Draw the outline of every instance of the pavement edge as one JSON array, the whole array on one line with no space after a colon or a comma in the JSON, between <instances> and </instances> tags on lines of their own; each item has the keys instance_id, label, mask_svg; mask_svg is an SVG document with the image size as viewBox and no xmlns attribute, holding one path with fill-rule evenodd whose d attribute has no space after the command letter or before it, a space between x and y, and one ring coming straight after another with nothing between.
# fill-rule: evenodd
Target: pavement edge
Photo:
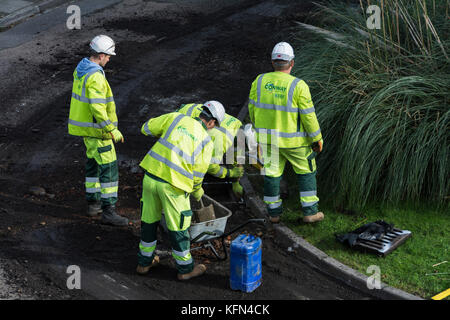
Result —
<instances>
[{"instance_id":1,"label":"pavement edge","mask_svg":"<svg viewBox=\"0 0 450 320\"><path fill-rule=\"evenodd\" d=\"M11 26L33 16L37 14L42 13L49 8L57 6L67 2L67 0L45 0L36 4L32 4L25 7L19 9L7 15L0 19L0 30L9 28Z\"/></svg>"},{"instance_id":2,"label":"pavement edge","mask_svg":"<svg viewBox=\"0 0 450 320\"><path fill-rule=\"evenodd\" d=\"M0 31L6 30L15 24L17 24L35 15L45 13L49 10L60 6L64 4L77 4L70 0L42 0L36 4L32 4L25 7L19 9L7 15L0 19Z\"/></svg>"},{"instance_id":3,"label":"pavement edge","mask_svg":"<svg viewBox=\"0 0 450 320\"><path fill-rule=\"evenodd\" d=\"M278 235L280 235L286 240L294 244L295 249L301 252L304 258L319 270L328 274L351 287L380 299L393 300L424 300L423 298L411 294L385 284L381 282L381 289L369 289L367 285L367 281L369 277L353 269L330 257L325 253L312 245L283 224L283 223L272 225ZM244 190L244 196L247 204L251 209L254 214L261 218L268 218L265 204L255 192L246 174L239 180ZM243 122L248 111L248 101L246 101L242 107L238 115L238 119Z\"/></svg>"}]
</instances>

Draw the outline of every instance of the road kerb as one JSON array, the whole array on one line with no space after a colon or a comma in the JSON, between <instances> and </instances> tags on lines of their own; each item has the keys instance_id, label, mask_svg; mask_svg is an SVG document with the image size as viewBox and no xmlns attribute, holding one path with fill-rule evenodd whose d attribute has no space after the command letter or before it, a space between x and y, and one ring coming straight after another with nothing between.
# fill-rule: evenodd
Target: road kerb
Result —
<instances>
[{"instance_id":1,"label":"road kerb","mask_svg":"<svg viewBox=\"0 0 450 320\"><path fill-rule=\"evenodd\" d=\"M39 13L40 11L39 7L36 5L32 5L25 7L18 10L0 19L0 30L5 29L9 27L14 24L26 19L34 15Z\"/></svg>"},{"instance_id":2,"label":"road kerb","mask_svg":"<svg viewBox=\"0 0 450 320\"><path fill-rule=\"evenodd\" d=\"M4 17L0 19L0 31L7 29L15 24L22 22L27 19L37 14L44 14L50 10L58 7L64 4L70 5L71 4L77 4L70 0L43 0L39 2L25 7L15 11Z\"/></svg>"}]
</instances>

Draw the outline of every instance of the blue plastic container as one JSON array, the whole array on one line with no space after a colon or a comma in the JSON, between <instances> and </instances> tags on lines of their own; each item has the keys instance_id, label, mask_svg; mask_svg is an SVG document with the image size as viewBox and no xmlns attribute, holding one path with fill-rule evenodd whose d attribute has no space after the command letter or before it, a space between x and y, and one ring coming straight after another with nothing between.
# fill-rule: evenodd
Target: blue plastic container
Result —
<instances>
[{"instance_id":1,"label":"blue plastic container","mask_svg":"<svg viewBox=\"0 0 450 320\"><path fill-rule=\"evenodd\" d=\"M260 238L249 235L242 234L232 241L230 249L230 285L232 290L240 290L244 292L253 292L261 283L262 275L261 254L262 242Z\"/></svg>"}]
</instances>

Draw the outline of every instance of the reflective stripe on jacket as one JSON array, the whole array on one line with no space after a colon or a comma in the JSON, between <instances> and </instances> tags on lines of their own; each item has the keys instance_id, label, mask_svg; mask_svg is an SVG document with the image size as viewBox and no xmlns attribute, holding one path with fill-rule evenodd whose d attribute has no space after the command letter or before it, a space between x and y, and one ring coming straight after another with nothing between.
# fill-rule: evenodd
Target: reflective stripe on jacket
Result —
<instances>
[{"instance_id":1,"label":"reflective stripe on jacket","mask_svg":"<svg viewBox=\"0 0 450 320\"><path fill-rule=\"evenodd\" d=\"M146 171L160 178L174 186L190 193L195 189L200 188L210 162L213 148L213 144L204 124L199 120L194 119L178 112L173 112L148 120L142 127L141 132L145 135L149 135L159 137L159 139L147 154L140 164Z\"/></svg>"},{"instance_id":2,"label":"reflective stripe on jacket","mask_svg":"<svg viewBox=\"0 0 450 320\"><path fill-rule=\"evenodd\" d=\"M202 104L190 103L188 104L184 104L176 111L182 113L190 117L195 118L199 116L202 110Z\"/></svg>"},{"instance_id":3,"label":"reflective stripe on jacket","mask_svg":"<svg viewBox=\"0 0 450 320\"><path fill-rule=\"evenodd\" d=\"M249 97L249 115L257 133L258 142L266 144L272 144L277 143L279 148L290 148L304 146L309 146L313 143L322 139L322 135L311 98L309 88L304 81L283 72L273 72L259 75L252 84Z\"/></svg>"},{"instance_id":4,"label":"reflective stripe on jacket","mask_svg":"<svg viewBox=\"0 0 450 320\"><path fill-rule=\"evenodd\" d=\"M69 117L68 126L68 131L71 135L88 137L103 138L110 138L107 133L113 130L118 125L115 104L111 89L104 75L101 71L97 70L86 74L79 79L76 69L73 74L74 78Z\"/></svg>"}]
</instances>

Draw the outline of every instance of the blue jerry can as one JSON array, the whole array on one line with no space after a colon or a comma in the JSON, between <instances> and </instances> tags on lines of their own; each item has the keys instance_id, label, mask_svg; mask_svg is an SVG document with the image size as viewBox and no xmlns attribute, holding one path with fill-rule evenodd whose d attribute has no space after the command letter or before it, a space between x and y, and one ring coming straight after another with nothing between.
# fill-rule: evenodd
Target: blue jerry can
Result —
<instances>
[{"instance_id":1,"label":"blue jerry can","mask_svg":"<svg viewBox=\"0 0 450 320\"><path fill-rule=\"evenodd\" d=\"M262 242L260 238L249 235L242 234L232 241L230 249L230 285L232 290L240 290L244 292L253 292L261 283L262 274L261 255Z\"/></svg>"}]
</instances>

